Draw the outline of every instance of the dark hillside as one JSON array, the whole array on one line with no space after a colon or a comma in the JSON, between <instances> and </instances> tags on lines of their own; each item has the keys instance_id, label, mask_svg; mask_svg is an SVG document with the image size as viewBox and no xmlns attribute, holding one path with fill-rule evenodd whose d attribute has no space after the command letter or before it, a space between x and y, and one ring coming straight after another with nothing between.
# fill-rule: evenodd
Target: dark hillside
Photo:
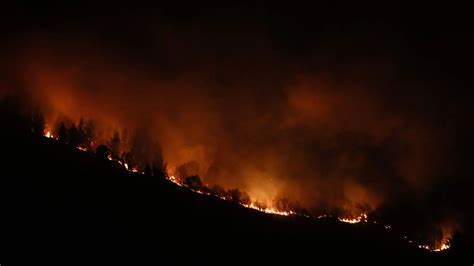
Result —
<instances>
[{"instance_id":1,"label":"dark hillside","mask_svg":"<svg viewBox=\"0 0 474 266\"><path fill-rule=\"evenodd\" d=\"M2 239L5 246L2 250L2 262L16 263L21 254L29 254L42 260L53 261L59 258L58 254L67 255L70 261L96 254L107 257L112 254L132 258L137 254L149 256L158 261L170 259L213 262L221 264L221 257L234 257L239 260L256 256L268 261L289 258L312 261L324 257L331 258L335 250L345 255L334 259L361 259L376 262L375 257L416 258L433 262L449 261L457 253L456 249L440 253L432 253L416 248L379 226L363 223L355 225L341 223L332 218L313 220L298 216L282 216L266 214L209 196L198 194L165 180L124 171L109 161L99 159L94 155L40 136L3 131L1 139L2 155Z\"/></svg>"}]
</instances>

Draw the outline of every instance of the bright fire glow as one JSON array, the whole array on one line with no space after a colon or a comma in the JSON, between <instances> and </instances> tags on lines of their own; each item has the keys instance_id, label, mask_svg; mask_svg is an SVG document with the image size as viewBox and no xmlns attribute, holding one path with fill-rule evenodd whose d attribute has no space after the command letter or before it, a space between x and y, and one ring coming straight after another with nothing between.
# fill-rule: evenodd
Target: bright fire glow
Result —
<instances>
[{"instance_id":1,"label":"bright fire glow","mask_svg":"<svg viewBox=\"0 0 474 266\"><path fill-rule=\"evenodd\" d=\"M169 180L179 186L183 186L182 185L175 176L171 174L172 175L168 175L168 180Z\"/></svg>"},{"instance_id":2,"label":"bright fire glow","mask_svg":"<svg viewBox=\"0 0 474 266\"><path fill-rule=\"evenodd\" d=\"M192 190L195 192L199 194L210 195L208 196L213 195L211 193L202 191L200 190Z\"/></svg>"},{"instance_id":3,"label":"bright fire glow","mask_svg":"<svg viewBox=\"0 0 474 266\"><path fill-rule=\"evenodd\" d=\"M49 138L54 138L54 137L50 130L45 130L44 133L44 137Z\"/></svg>"},{"instance_id":4,"label":"bright fire glow","mask_svg":"<svg viewBox=\"0 0 474 266\"><path fill-rule=\"evenodd\" d=\"M364 213L355 218L345 218L339 217L338 220L342 222L347 223L354 224L362 222L367 222L367 214Z\"/></svg>"},{"instance_id":5,"label":"bright fire glow","mask_svg":"<svg viewBox=\"0 0 474 266\"><path fill-rule=\"evenodd\" d=\"M47 138L54 139L58 140L58 137L54 135L50 129L46 128L45 128L43 132L43 136Z\"/></svg>"},{"instance_id":6,"label":"bright fire glow","mask_svg":"<svg viewBox=\"0 0 474 266\"><path fill-rule=\"evenodd\" d=\"M257 210L265 213L272 214L280 215L284 216L288 216L292 214L295 214L295 212L291 211L282 211L272 208L261 208L257 206L253 203L249 204L251 205L241 204L241 205L245 207Z\"/></svg>"},{"instance_id":7,"label":"bright fire glow","mask_svg":"<svg viewBox=\"0 0 474 266\"><path fill-rule=\"evenodd\" d=\"M262 212L270 214L286 216L299 214L293 211L284 211L269 207L262 208L253 203L250 204L241 204L242 206ZM437 246L432 246L425 244L416 246L419 248L428 250L432 252L438 252L446 250L450 248L451 246L449 239L445 239L441 245ZM342 217L338 217L338 220L342 222L351 224L355 224L368 221L368 215L365 213L361 213L358 217L352 218ZM131 167L126 163L120 160L114 160L110 154L107 160L115 161L119 164L124 166L125 170L135 173L139 173L144 174L137 166ZM183 183L172 174L168 174L167 179L173 183L179 186L183 186ZM45 130L44 137L49 138L57 139L49 130ZM324 214L316 217L318 219L324 218L335 217L330 214ZM190 189L199 194L213 195L208 192ZM82 151L88 151L86 148L79 146L75 147ZM389 225L384 225L385 230L393 228ZM223 200L230 200L229 198L223 197L217 197ZM407 242L411 243L414 242L410 240ZM374 224L378 224L378 222L374 221ZM306 217L310 218L310 216L303 215ZM405 235L404 237L406 240L407 238Z\"/></svg>"},{"instance_id":8,"label":"bright fire glow","mask_svg":"<svg viewBox=\"0 0 474 266\"><path fill-rule=\"evenodd\" d=\"M418 245L419 248L428 250L432 252L438 252L449 249L451 246L449 242L449 240L445 240L440 246L436 246L424 245Z\"/></svg>"}]
</instances>

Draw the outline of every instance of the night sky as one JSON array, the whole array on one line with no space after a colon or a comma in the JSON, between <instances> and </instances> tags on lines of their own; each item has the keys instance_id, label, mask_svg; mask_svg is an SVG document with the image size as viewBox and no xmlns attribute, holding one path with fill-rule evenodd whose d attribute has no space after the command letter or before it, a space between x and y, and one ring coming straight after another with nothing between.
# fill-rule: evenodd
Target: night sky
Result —
<instances>
[{"instance_id":1,"label":"night sky","mask_svg":"<svg viewBox=\"0 0 474 266\"><path fill-rule=\"evenodd\" d=\"M313 214L329 212L350 215L366 212L400 221L428 235L445 230L459 230L471 234L472 208L468 203L468 187L472 184L473 134L472 117L472 34L468 7L452 6L347 3L321 4L283 3L267 2L229 5L198 1L199 3L155 3L154 7L138 8L93 3L48 7L42 5L3 7L0 16L0 91L18 90L44 112L48 126L63 121L76 124L81 117L93 119L105 144L117 130L126 142L123 149L140 146L142 160L152 160L160 150L169 169L178 175L198 174L205 183L247 191L253 200L271 203L277 197L297 202Z\"/></svg>"}]
</instances>

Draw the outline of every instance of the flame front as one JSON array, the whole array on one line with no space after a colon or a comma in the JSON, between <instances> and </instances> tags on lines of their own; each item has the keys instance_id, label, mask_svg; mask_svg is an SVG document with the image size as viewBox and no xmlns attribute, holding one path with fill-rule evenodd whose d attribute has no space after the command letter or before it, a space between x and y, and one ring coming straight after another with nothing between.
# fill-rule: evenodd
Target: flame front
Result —
<instances>
[{"instance_id":1,"label":"flame front","mask_svg":"<svg viewBox=\"0 0 474 266\"><path fill-rule=\"evenodd\" d=\"M49 129L45 129L44 132L44 137L49 138L56 139L56 137L54 137L52 133Z\"/></svg>"},{"instance_id":2,"label":"flame front","mask_svg":"<svg viewBox=\"0 0 474 266\"><path fill-rule=\"evenodd\" d=\"M332 214L323 214L316 217L312 217L290 210L279 210L273 207L262 207L254 202L249 203L251 204L238 203L243 207L256 210L268 214L285 216L296 215L300 215L309 218L321 219L334 217ZM418 248L427 250L433 252L439 252L447 250L451 247L450 238L445 238L440 245L433 245L423 244L417 245ZM110 161L115 162L127 171L144 175L146 173L140 170L137 166L130 167L129 164L120 159L115 159L110 155L106 158ZM354 218L342 217L336 217L341 222L351 224L357 224L363 222L368 222L368 213L363 213ZM175 184L181 187L185 186L182 180L176 177L173 173L166 174L166 179ZM187 187L191 190L199 194L203 194L211 196L215 196L222 200L229 201L229 198L215 195L209 192ZM58 138L53 135L50 130L45 130L44 137L58 140ZM81 146L77 146L76 148L81 151L86 152L90 150ZM384 229L391 229L392 225L384 225ZM408 243L412 244L413 240L407 240L406 236L402 237L409 242ZM375 224L380 224L376 221L371 221Z\"/></svg>"},{"instance_id":3,"label":"flame front","mask_svg":"<svg viewBox=\"0 0 474 266\"><path fill-rule=\"evenodd\" d=\"M168 180L175 184L179 186L183 186L182 185L175 176L171 174L172 175L168 175Z\"/></svg>"},{"instance_id":4,"label":"flame front","mask_svg":"<svg viewBox=\"0 0 474 266\"><path fill-rule=\"evenodd\" d=\"M338 220L342 222L347 223L354 224L362 222L367 222L367 218L368 218L367 214L364 213L355 218L344 218L339 217Z\"/></svg>"},{"instance_id":5,"label":"flame front","mask_svg":"<svg viewBox=\"0 0 474 266\"><path fill-rule=\"evenodd\" d=\"M265 213L272 214L280 215L284 216L288 216L296 213L292 211L282 211L272 208L268 208L270 207L263 208L259 207L253 203L249 204L241 204L242 206L260 211Z\"/></svg>"},{"instance_id":6,"label":"flame front","mask_svg":"<svg viewBox=\"0 0 474 266\"><path fill-rule=\"evenodd\" d=\"M419 248L428 250L432 252L438 252L446 250L450 248L451 246L449 239L445 239L441 245L437 246L433 246L425 244L423 245L418 245Z\"/></svg>"}]
</instances>

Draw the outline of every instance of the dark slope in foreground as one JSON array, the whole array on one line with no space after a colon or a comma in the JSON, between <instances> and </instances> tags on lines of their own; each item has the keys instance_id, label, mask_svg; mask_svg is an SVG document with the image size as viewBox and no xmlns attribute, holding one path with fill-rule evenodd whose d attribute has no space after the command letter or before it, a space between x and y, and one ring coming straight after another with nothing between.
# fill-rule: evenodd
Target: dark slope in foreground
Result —
<instances>
[{"instance_id":1,"label":"dark slope in foreground","mask_svg":"<svg viewBox=\"0 0 474 266\"><path fill-rule=\"evenodd\" d=\"M344 224L332 219L311 220L295 216L287 217L265 214L208 196L200 195L175 185L168 181L130 173L116 167L108 161L101 161L93 155L42 137L3 132L1 138L2 164L1 168L2 212L2 222L1 237L2 241L1 260L2 265L13 265L25 259L50 263L66 255L66 265L81 258L100 253L102 258L112 259L151 257L160 263L165 259L186 260L202 263L225 263L229 261L253 262L246 260L256 256L268 262L288 258L310 262L328 258L337 262L341 260L376 262L380 256L392 259L397 257L422 259L431 262L447 262L457 257L455 249L441 253L430 253L413 247L394 234L372 224Z\"/></svg>"}]
</instances>

